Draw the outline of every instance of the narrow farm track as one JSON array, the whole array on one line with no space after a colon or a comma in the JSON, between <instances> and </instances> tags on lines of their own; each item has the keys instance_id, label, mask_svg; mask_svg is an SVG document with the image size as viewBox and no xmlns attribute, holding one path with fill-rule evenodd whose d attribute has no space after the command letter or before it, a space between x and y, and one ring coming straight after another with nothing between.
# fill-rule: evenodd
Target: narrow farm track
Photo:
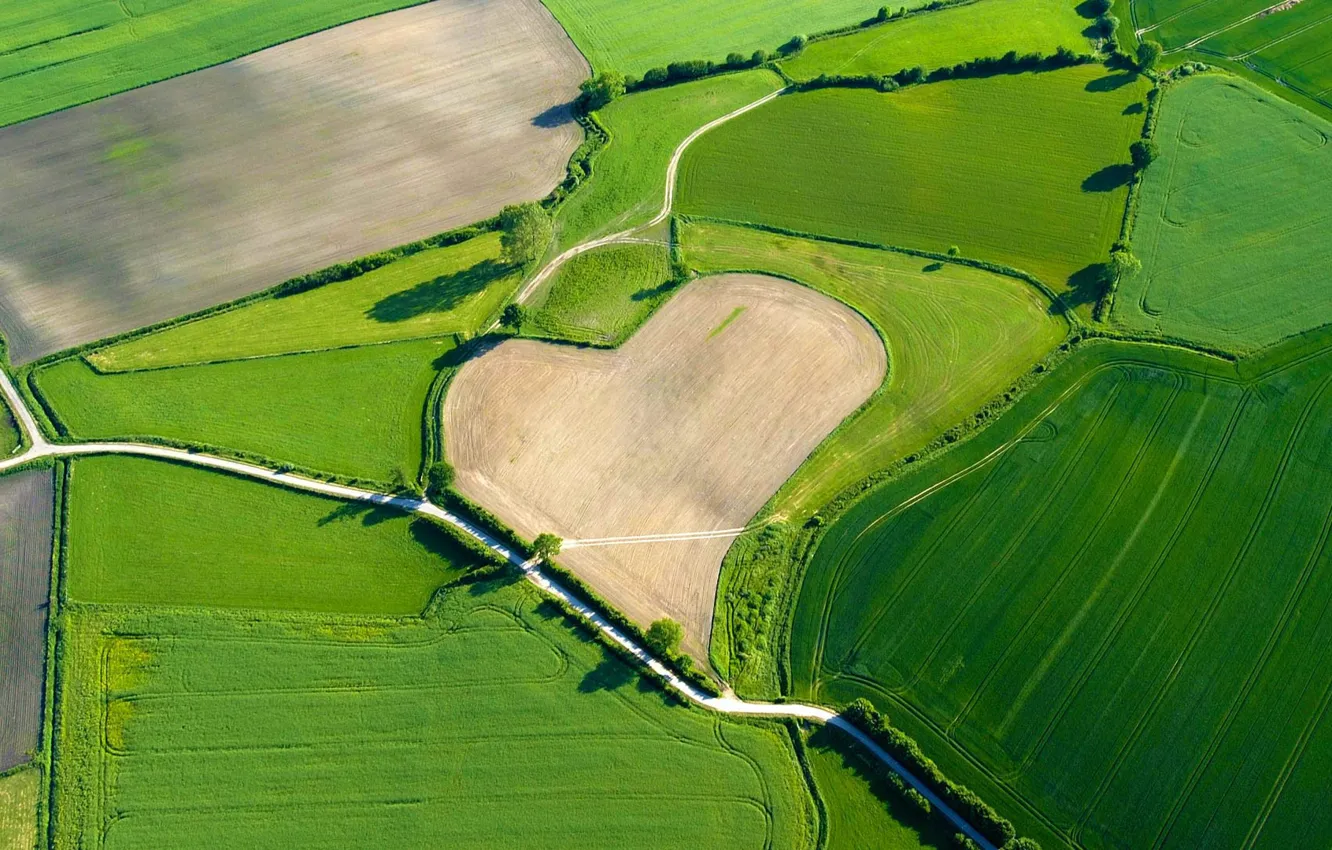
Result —
<instances>
[{"instance_id":1,"label":"narrow farm track","mask_svg":"<svg viewBox=\"0 0 1332 850\"><path fill-rule=\"evenodd\" d=\"M406 512L445 522L482 543L521 570L527 580L549 595L561 600L590 624L661 678L669 688L699 706L724 714L797 719L832 726L846 733L905 781L983 850L996 850L995 846L863 731L839 715L820 706L797 704L750 703L730 696L711 697L677 676L672 670L541 571L539 558L527 560L477 525L426 500L371 491L280 472L261 466L201 453L155 445L127 442L60 444L48 443L7 373L0 368L0 392L30 444L25 452L0 462L0 473L44 458L115 454L157 458L238 475L301 491L347 500L397 508ZM685 145L712 125L706 125L683 143L672 160L671 175ZM666 206L658 222L669 213L671 190L668 182ZM744 108L754 108L774 96L776 92Z\"/></svg>"}]
</instances>

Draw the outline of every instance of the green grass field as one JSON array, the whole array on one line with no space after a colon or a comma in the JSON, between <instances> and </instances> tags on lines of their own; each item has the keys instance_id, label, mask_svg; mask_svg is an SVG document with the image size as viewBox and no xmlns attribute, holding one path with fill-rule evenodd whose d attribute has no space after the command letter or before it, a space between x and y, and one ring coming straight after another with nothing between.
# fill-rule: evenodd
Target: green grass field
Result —
<instances>
[{"instance_id":1,"label":"green grass field","mask_svg":"<svg viewBox=\"0 0 1332 850\"><path fill-rule=\"evenodd\" d=\"M1303 0L1284 9L1272 9L1274 3L1261 0L1218 0L1204 3L1193 0L1138 0L1129 4L1136 26L1145 30L1140 37L1159 41L1171 52L1192 49L1201 59L1221 58L1240 67L1249 66L1270 80L1282 81L1274 90L1291 89L1332 111L1332 24L1332 9L1318 0Z\"/></svg>"},{"instance_id":2,"label":"green grass field","mask_svg":"<svg viewBox=\"0 0 1332 850\"><path fill-rule=\"evenodd\" d=\"M524 333L600 345L618 345L630 336L676 289L672 286L668 250L664 245L622 244L607 246L577 255L562 266L543 289L540 299L532 304L534 311L530 325L524 327Z\"/></svg>"},{"instance_id":3,"label":"green grass field","mask_svg":"<svg viewBox=\"0 0 1332 850\"><path fill-rule=\"evenodd\" d=\"M487 234L457 245L425 251L355 278L290 296L265 299L242 307L122 342L89 354L88 359L101 371L120 371L209 362L461 333L474 334L488 325L518 285L520 273L499 263L499 234Z\"/></svg>"},{"instance_id":4,"label":"green grass field","mask_svg":"<svg viewBox=\"0 0 1332 850\"><path fill-rule=\"evenodd\" d=\"M18 450L22 442L21 434L9 408L0 400L0 458L7 458Z\"/></svg>"},{"instance_id":5,"label":"green grass field","mask_svg":"<svg viewBox=\"0 0 1332 850\"><path fill-rule=\"evenodd\" d=\"M1070 0L982 0L977 3L920 14L848 35L812 43L795 57L782 63L782 68L796 80L808 80L822 73L851 75L892 74L905 67L939 68L980 57L999 57L1009 52L1053 54L1061 45L1082 53L1088 49L1088 40L1082 33L1089 22L1075 11L1075 3Z\"/></svg>"},{"instance_id":6,"label":"green grass field","mask_svg":"<svg viewBox=\"0 0 1332 850\"><path fill-rule=\"evenodd\" d=\"M733 50L748 56L756 49L772 51L796 34L808 34L852 24L873 16L879 7L857 0L723 0L709 3L702 0L662 0L649 4L632 4L611 0L544 0L546 4L596 70L613 69L640 77L648 68L663 67L673 61L696 59L722 60ZM924 3L914 2L907 4L913 8Z\"/></svg>"},{"instance_id":7,"label":"green grass field","mask_svg":"<svg viewBox=\"0 0 1332 850\"><path fill-rule=\"evenodd\" d=\"M1120 283L1113 319L1130 330L1157 332L1239 352L1253 350L1305 329L1332 321L1332 294L1325 271L1332 259L1332 125L1246 82L1227 76L1207 75L1170 87L1163 101L1156 135L1164 155L1146 174L1133 242L1145 265L1141 274Z\"/></svg>"},{"instance_id":8,"label":"green grass field","mask_svg":"<svg viewBox=\"0 0 1332 850\"><path fill-rule=\"evenodd\" d=\"M32 850L37 844L37 809L38 797L41 787L41 775L39 770L28 769L0 778L0 850Z\"/></svg>"},{"instance_id":9,"label":"green grass field","mask_svg":"<svg viewBox=\"0 0 1332 850\"><path fill-rule=\"evenodd\" d=\"M453 343L451 339L414 341L177 368L99 375L78 357L43 367L35 374L39 386L75 440L101 440L149 436L197 443L251 453L319 471L385 482L400 476L413 481L419 473L423 448L423 420L427 393Z\"/></svg>"},{"instance_id":10,"label":"green grass field","mask_svg":"<svg viewBox=\"0 0 1332 850\"><path fill-rule=\"evenodd\" d=\"M916 850L920 848L953 848L952 835L946 831L939 819L927 817L904 801L900 793L890 785L881 766L869 760L843 732L827 727L820 727L808 736L806 747L811 770L827 810L828 830L827 850Z\"/></svg>"},{"instance_id":11,"label":"green grass field","mask_svg":"<svg viewBox=\"0 0 1332 850\"><path fill-rule=\"evenodd\" d=\"M75 460L68 493L67 587L70 598L78 602L274 609L371 614L416 614L423 610L436 589L474 565L475 559L426 521L413 520L399 510L348 503L223 474L145 458L97 456Z\"/></svg>"},{"instance_id":12,"label":"green grass field","mask_svg":"<svg viewBox=\"0 0 1332 850\"><path fill-rule=\"evenodd\" d=\"M647 222L657 214L663 202L666 169L673 151L693 130L782 87L780 77L766 70L758 70L726 75L638 93L615 101L597 113L612 138L609 145L595 159L592 176L559 210L556 220L557 246L566 248L595 236L605 235Z\"/></svg>"},{"instance_id":13,"label":"green grass field","mask_svg":"<svg viewBox=\"0 0 1332 850\"><path fill-rule=\"evenodd\" d=\"M1325 772L1332 759L1332 727L1325 722L1332 695L1332 564L1332 449L1325 426L1332 417L1332 332L1323 330L1238 366L1178 350L1123 343L1094 344L1083 349L983 434L938 461L871 494L829 528L808 567L794 621L791 654L797 696L841 704L863 694L879 702L955 778L971 786L1045 845L1094 848L1322 846L1332 839L1332 816L1325 804Z\"/></svg>"},{"instance_id":14,"label":"green grass field","mask_svg":"<svg viewBox=\"0 0 1332 850\"><path fill-rule=\"evenodd\" d=\"M1138 79L1094 65L1056 71L921 85L888 95L866 90L829 89L784 97L725 124L699 139L684 156L677 205L680 212L768 224L809 232L941 252L955 244L964 256L1011 266L1033 274L1057 290L1074 289L1084 302L1096 299L1090 282L1118 232L1129 174L1128 147L1142 129L1141 103L1147 86Z\"/></svg>"},{"instance_id":15,"label":"green grass field","mask_svg":"<svg viewBox=\"0 0 1332 850\"><path fill-rule=\"evenodd\" d=\"M412 4L411 0L291 0L277 4L253 0L132 0L88 3L83 0L49 0L39 3L9 3L0 8L0 127L222 62L308 33Z\"/></svg>"},{"instance_id":16,"label":"green grass field","mask_svg":"<svg viewBox=\"0 0 1332 850\"><path fill-rule=\"evenodd\" d=\"M810 847L814 839L813 806L781 725L729 722L714 714L677 707L625 665L582 636L528 584L478 584L450 592L425 620L396 623L358 620L320 624L160 612L70 614L64 655L56 802L59 813L54 848L193 846L204 835L210 847L349 847L589 848Z\"/></svg>"},{"instance_id":17,"label":"green grass field","mask_svg":"<svg viewBox=\"0 0 1332 850\"><path fill-rule=\"evenodd\" d=\"M841 490L915 451L980 408L1053 348L1067 335L1067 323L1049 313L1049 303L1035 288L1024 282L961 265L937 264L908 255L783 236L733 226L694 222L681 229L687 264L704 273L738 270L763 271L795 279L848 304L865 316L884 334L889 354L889 372L883 389L856 415L830 436L784 486L773 504L776 511L799 523L821 507Z\"/></svg>"}]
</instances>

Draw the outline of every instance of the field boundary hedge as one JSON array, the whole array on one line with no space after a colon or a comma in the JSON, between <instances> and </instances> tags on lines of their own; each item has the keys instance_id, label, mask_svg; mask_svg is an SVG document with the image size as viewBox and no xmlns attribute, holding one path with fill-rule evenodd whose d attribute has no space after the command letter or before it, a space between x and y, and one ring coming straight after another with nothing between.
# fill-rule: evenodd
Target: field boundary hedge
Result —
<instances>
[{"instance_id":1,"label":"field boundary hedge","mask_svg":"<svg viewBox=\"0 0 1332 850\"><path fill-rule=\"evenodd\" d=\"M1091 54L1080 54L1061 46L1054 54L1047 55L1036 52L1025 54L1010 51L1000 57L982 57L928 70L922 67L904 68L890 75L863 74L859 75L821 74L803 82L796 82L793 87L800 92L829 88L858 88L871 89L886 93L905 87L962 79L982 79L996 76L1048 72L1065 68L1093 64L1102 64L1102 60Z\"/></svg>"}]
</instances>

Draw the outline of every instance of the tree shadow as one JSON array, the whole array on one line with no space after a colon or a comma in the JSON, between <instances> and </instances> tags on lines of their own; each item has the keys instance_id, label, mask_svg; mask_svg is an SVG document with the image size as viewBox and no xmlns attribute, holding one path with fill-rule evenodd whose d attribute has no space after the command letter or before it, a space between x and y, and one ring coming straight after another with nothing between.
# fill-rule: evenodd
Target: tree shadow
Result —
<instances>
[{"instance_id":1,"label":"tree shadow","mask_svg":"<svg viewBox=\"0 0 1332 850\"><path fill-rule=\"evenodd\" d=\"M599 691L612 691L617 690L631 683L638 677L637 673L620 660L606 655L598 666L587 672L579 684L578 689L580 693L593 693Z\"/></svg>"},{"instance_id":2,"label":"tree shadow","mask_svg":"<svg viewBox=\"0 0 1332 850\"><path fill-rule=\"evenodd\" d=\"M1132 103L1125 107L1121 114L1126 115L1139 115L1145 113L1145 106L1141 103Z\"/></svg>"},{"instance_id":3,"label":"tree shadow","mask_svg":"<svg viewBox=\"0 0 1332 850\"><path fill-rule=\"evenodd\" d=\"M411 288L386 296L366 311L367 317L385 323L405 321L427 313L445 312L454 308L471 295L482 290L490 283L511 270L509 266L492 259L488 259L463 270L424 281Z\"/></svg>"},{"instance_id":4,"label":"tree shadow","mask_svg":"<svg viewBox=\"0 0 1332 850\"><path fill-rule=\"evenodd\" d=\"M1128 185L1133 177L1134 171L1132 166L1128 164L1115 164L1103 168L1086 178L1081 185L1083 192L1111 192Z\"/></svg>"},{"instance_id":5,"label":"tree shadow","mask_svg":"<svg viewBox=\"0 0 1332 850\"><path fill-rule=\"evenodd\" d=\"M1071 275L1067 282L1068 289L1051 304L1048 312L1053 315L1061 315L1081 305L1094 303L1100 299L1104 291L1103 279L1105 271L1105 263L1095 263L1087 266Z\"/></svg>"},{"instance_id":6,"label":"tree shadow","mask_svg":"<svg viewBox=\"0 0 1332 850\"><path fill-rule=\"evenodd\" d=\"M1091 80L1085 86L1085 91L1096 93L1110 92L1132 83L1137 77L1135 73L1126 72L1122 73L1111 74Z\"/></svg>"},{"instance_id":7,"label":"tree shadow","mask_svg":"<svg viewBox=\"0 0 1332 850\"><path fill-rule=\"evenodd\" d=\"M573 108L575 101L571 100L565 103L552 106L532 118L531 122L533 126L544 128L556 128L573 122Z\"/></svg>"},{"instance_id":8,"label":"tree shadow","mask_svg":"<svg viewBox=\"0 0 1332 850\"><path fill-rule=\"evenodd\" d=\"M487 334L467 341L443 353L432 362L432 366L437 370L441 370L460 367L469 361L483 355L511 337L503 334Z\"/></svg>"},{"instance_id":9,"label":"tree shadow","mask_svg":"<svg viewBox=\"0 0 1332 850\"><path fill-rule=\"evenodd\" d=\"M888 775L890 768L870 759L868 755L857 742L848 735L834 727L820 726L810 736L807 742L809 748L822 754L831 754L839 757L843 768L866 783L874 796L882 803L892 819L930 836L937 830L929 816L905 800L902 794L894 785Z\"/></svg>"},{"instance_id":10,"label":"tree shadow","mask_svg":"<svg viewBox=\"0 0 1332 850\"><path fill-rule=\"evenodd\" d=\"M463 556L462 547L446 532L433 523L424 519L416 518L411 521L409 531L414 541L426 550L447 560L451 560Z\"/></svg>"},{"instance_id":11,"label":"tree shadow","mask_svg":"<svg viewBox=\"0 0 1332 850\"><path fill-rule=\"evenodd\" d=\"M928 273L933 273L942 270L944 267L944 263L937 261L928 264L923 267L921 271Z\"/></svg>"},{"instance_id":12,"label":"tree shadow","mask_svg":"<svg viewBox=\"0 0 1332 850\"><path fill-rule=\"evenodd\" d=\"M336 522L351 520L359 516L363 525L367 527L377 525L392 518L402 516L402 511L390 505L358 501L342 502L328 514L317 521L317 526L323 527Z\"/></svg>"},{"instance_id":13,"label":"tree shadow","mask_svg":"<svg viewBox=\"0 0 1332 850\"><path fill-rule=\"evenodd\" d=\"M667 280L653 287L644 288L637 291L631 295L631 301L638 302L649 300L666 295L676 288L677 282L673 280Z\"/></svg>"}]
</instances>

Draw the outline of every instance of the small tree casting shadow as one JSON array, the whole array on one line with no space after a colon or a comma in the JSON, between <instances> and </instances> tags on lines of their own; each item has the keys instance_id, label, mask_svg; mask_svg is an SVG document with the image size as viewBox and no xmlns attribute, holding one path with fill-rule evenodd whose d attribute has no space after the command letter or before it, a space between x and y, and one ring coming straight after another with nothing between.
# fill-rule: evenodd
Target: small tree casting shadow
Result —
<instances>
[{"instance_id":1,"label":"small tree casting shadow","mask_svg":"<svg viewBox=\"0 0 1332 850\"><path fill-rule=\"evenodd\" d=\"M444 312L454 308L471 295L482 290L492 282L510 271L510 267L494 260L485 260L469 268L422 282L409 289L394 293L382 299L367 311L366 316L384 323L404 321L430 312Z\"/></svg>"},{"instance_id":2,"label":"small tree casting shadow","mask_svg":"<svg viewBox=\"0 0 1332 850\"><path fill-rule=\"evenodd\" d=\"M1134 171L1133 166L1126 164L1115 164L1103 168L1086 178L1082 184L1082 191L1087 192L1110 192L1128 185L1133 177Z\"/></svg>"}]
</instances>

